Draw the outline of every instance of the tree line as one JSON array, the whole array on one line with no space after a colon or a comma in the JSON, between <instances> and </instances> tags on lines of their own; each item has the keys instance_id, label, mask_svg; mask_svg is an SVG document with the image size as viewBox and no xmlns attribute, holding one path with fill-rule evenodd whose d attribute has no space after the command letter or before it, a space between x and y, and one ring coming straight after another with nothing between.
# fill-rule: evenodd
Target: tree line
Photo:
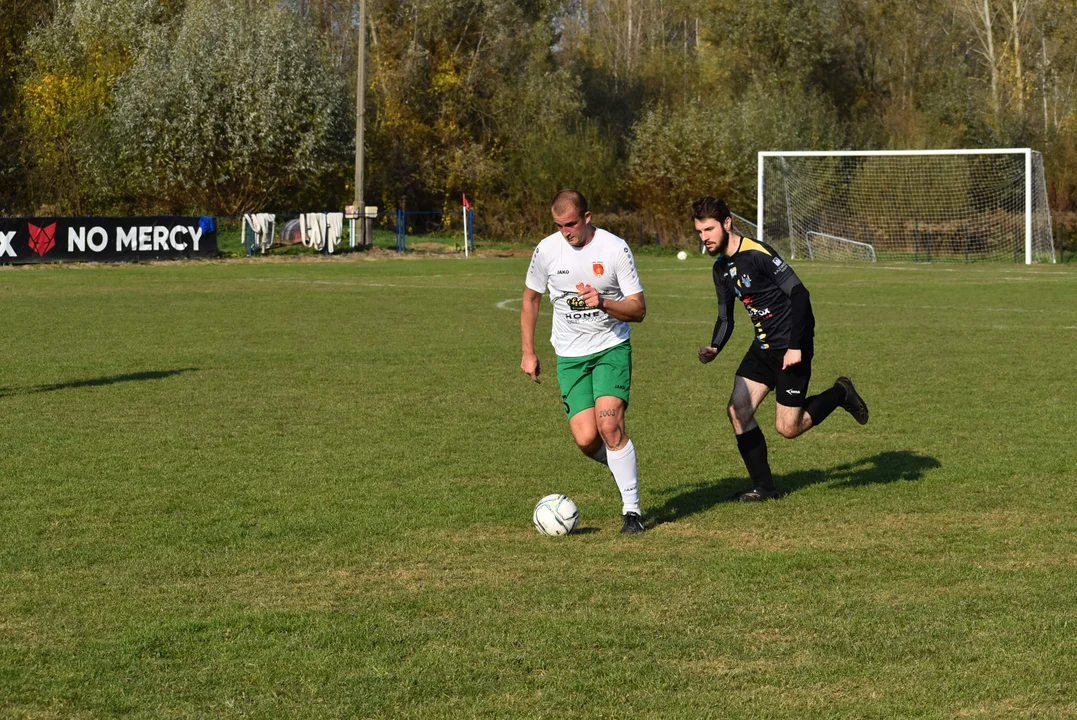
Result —
<instances>
[{"instance_id":1,"label":"tree line","mask_svg":"<svg viewBox=\"0 0 1077 720\"><path fill-rule=\"evenodd\" d=\"M1043 152L1051 208L1071 212L1077 199L1077 3L1073 0L667 0L368 0L366 18L366 200L383 208L454 209L465 191L479 211L487 232L503 239L531 238L547 229L548 200L560 187L577 187L622 227L676 233L691 199L703 193L722 195L745 215L755 211L755 152L778 149L896 149L1030 146ZM352 199L359 0L0 0L0 213L76 214L183 212L224 214L340 208Z\"/></svg>"}]
</instances>

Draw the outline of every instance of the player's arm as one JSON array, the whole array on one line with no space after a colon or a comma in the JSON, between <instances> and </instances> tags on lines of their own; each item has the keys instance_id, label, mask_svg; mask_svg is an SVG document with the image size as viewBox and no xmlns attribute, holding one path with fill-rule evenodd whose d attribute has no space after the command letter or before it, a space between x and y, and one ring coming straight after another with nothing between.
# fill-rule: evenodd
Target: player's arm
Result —
<instances>
[{"instance_id":1,"label":"player's arm","mask_svg":"<svg viewBox=\"0 0 1077 720\"><path fill-rule=\"evenodd\" d=\"M626 297L620 301L599 297L598 307L617 319L626 322L640 322L646 317L646 307L644 294L640 292Z\"/></svg>"},{"instance_id":2,"label":"player's arm","mask_svg":"<svg viewBox=\"0 0 1077 720\"><path fill-rule=\"evenodd\" d=\"M539 359L535 352L534 339L542 294L529 287L525 287L522 301L520 319L522 355L521 368L534 382L539 383L540 365Z\"/></svg>"},{"instance_id":3,"label":"player's arm","mask_svg":"<svg viewBox=\"0 0 1077 720\"><path fill-rule=\"evenodd\" d=\"M578 295L588 307L595 308L602 310L616 319L625 322L641 322L646 315L646 306L643 291L625 297L620 301L606 298L600 295L594 287L580 282L577 286Z\"/></svg>"},{"instance_id":4,"label":"player's arm","mask_svg":"<svg viewBox=\"0 0 1077 720\"><path fill-rule=\"evenodd\" d=\"M803 338L807 335L809 327L808 319L811 315L810 294L797 275L788 264L774 265L773 261L759 263L765 274L770 275L781 291L790 299L790 344L783 359L783 370L801 362Z\"/></svg>"},{"instance_id":5,"label":"player's arm","mask_svg":"<svg viewBox=\"0 0 1077 720\"><path fill-rule=\"evenodd\" d=\"M548 274L543 249L543 242L536 246L525 280L525 287L522 301L520 318L522 355L521 368L534 382L539 383L540 363L535 351L534 338L541 299L548 284Z\"/></svg>"},{"instance_id":6,"label":"player's arm","mask_svg":"<svg viewBox=\"0 0 1077 720\"><path fill-rule=\"evenodd\" d=\"M625 322L640 322L646 317L646 307L643 289L630 248L622 242L612 263L619 292L625 298L621 300L600 296L595 288L585 284L577 285L579 296L588 306L602 310L615 319Z\"/></svg>"},{"instance_id":7,"label":"player's arm","mask_svg":"<svg viewBox=\"0 0 1077 720\"><path fill-rule=\"evenodd\" d=\"M700 348L698 355L700 362L705 364L714 360L731 337L734 325L732 296L725 282L725 277L716 264L713 272L713 276L718 302L718 316L714 328L710 345Z\"/></svg>"},{"instance_id":8,"label":"player's arm","mask_svg":"<svg viewBox=\"0 0 1077 720\"><path fill-rule=\"evenodd\" d=\"M804 285L794 276L795 282L791 283L787 288L784 284L779 286L787 295L790 299L791 310L790 321L792 329L790 348L801 350L802 339L806 332L810 310L810 293Z\"/></svg>"}]
</instances>

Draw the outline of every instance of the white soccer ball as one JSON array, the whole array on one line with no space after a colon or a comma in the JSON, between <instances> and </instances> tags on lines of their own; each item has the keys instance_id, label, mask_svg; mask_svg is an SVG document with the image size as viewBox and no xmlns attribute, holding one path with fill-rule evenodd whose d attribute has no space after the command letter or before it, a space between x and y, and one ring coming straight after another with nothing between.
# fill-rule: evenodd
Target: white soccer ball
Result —
<instances>
[{"instance_id":1,"label":"white soccer ball","mask_svg":"<svg viewBox=\"0 0 1077 720\"><path fill-rule=\"evenodd\" d=\"M535 507L533 514L533 523L539 533L549 536L557 536L569 534L576 528L579 517L579 512L575 503L569 498L562 494L551 494L542 498Z\"/></svg>"},{"instance_id":2,"label":"white soccer ball","mask_svg":"<svg viewBox=\"0 0 1077 720\"><path fill-rule=\"evenodd\" d=\"M682 261L687 259L688 256L686 252L682 250L677 253L677 258Z\"/></svg>"}]
</instances>

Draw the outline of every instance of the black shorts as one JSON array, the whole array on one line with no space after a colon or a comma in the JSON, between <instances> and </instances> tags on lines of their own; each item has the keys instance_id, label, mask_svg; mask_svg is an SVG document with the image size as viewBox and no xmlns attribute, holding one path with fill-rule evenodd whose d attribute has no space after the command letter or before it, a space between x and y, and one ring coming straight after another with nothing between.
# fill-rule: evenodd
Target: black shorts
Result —
<instances>
[{"instance_id":1,"label":"black shorts","mask_svg":"<svg viewBox=\"0 0 1077 720\"><path fill-rule=\"evenodd\" d=\"M776 391L776 403L792 407L803 407L806 400L811 373L811 361L813 357L813 345L808 345L802 348L802 359L800 363L782 371L782 366L786 349L761 349L753 342L737 370L736 375L763 384Z\"/></svg>"}]
</instances>

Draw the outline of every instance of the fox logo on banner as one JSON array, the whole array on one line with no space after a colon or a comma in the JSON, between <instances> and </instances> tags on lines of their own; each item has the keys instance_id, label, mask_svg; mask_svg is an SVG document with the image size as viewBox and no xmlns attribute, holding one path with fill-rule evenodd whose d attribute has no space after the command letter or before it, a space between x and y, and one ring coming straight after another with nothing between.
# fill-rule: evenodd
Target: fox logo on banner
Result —
<instances>
[{"instance_id":1,"label":"fox logo on banner","mask_svg":"<svg viewBox=\"0 0 1077 720\"><path fill-rule=\"evenodd\" d=\"M215 220L209 217L178 217L165 216L125 218L0 218L0 264L11 264L72 261L129 261L214 257L218 254Z\"/></svg>"},{"instance_id":2,"label":"fox logo on banner","mask_svg":"<svg viewBox=\"0 0 1077 720\"><path fill-rule=\"evenodd\" d=\"M55 234L56 222L43 228L36 226L32 223L28 223L28 230L30 238L28 243L31 250L36 253L39 257L42 257L55 246L54 236Z\"/></svg>"}]
</instances>

